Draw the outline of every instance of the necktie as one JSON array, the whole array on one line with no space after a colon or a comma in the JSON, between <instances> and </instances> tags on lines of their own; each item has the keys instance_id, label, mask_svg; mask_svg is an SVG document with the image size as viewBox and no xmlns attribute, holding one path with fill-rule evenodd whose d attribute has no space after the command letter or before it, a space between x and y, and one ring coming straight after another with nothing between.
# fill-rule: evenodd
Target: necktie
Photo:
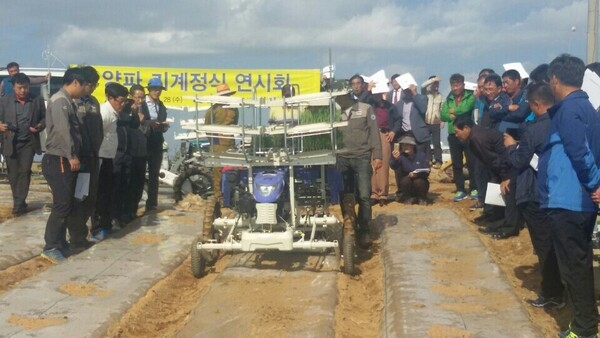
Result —
<instances>
[{"instance_id":1,"label":"necktie","mask_svg":"<svg viewBox=\"0 0 600 338\"><path fill-rule=\"evenodd\" d=\"M396 104L398 101L398 90L394 90L393 99L393 104Z\"/></svg>"}]
</instances>

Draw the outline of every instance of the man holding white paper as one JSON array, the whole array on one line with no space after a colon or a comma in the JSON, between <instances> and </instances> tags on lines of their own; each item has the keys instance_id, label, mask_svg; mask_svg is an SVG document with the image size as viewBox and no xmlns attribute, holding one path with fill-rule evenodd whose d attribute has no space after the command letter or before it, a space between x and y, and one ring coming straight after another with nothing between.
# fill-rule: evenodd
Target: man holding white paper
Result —
<instances>
[{"instance_id":1,"label":"man holding white paper","mask_svg":"<svg viewBox=\"0 0 600 338\"><path fill-rule=\"evenodd\" d=\"M76 113L76 109L72 100L81 96L84 92L84 87L86 80L84 73L81 68L75 67L64 72L62 88L49 99L46 117L47 136L46 141L46 152L42 160L42 172L52 191L52 209L47 221L44 238L45 244L41 257L46 259L55 264L63 263L66 259L64 255L68 249L66 237L67 226L66 219L72 210L75 186L75 180L80 167L80 163L78 158L81 144L80 128Z\"/></svg>"},{"instance_id":2,"label":"man holding white paper","mask_svg":"<svg viewBox=\"0 0 600 338\"><path fill-rule=\"evenodd\" d=\"M73 101L77 109L77 117L80 125L81 141L81 146L79 154L80 166L80 171L77 176L76 188L82 185L86 185L87 193L83 196L78 196L77 188L72 210L66 221L70 240L70 249L76 252L88 248L93 244L87 240L88 231L87 222L94 214L97 196L99 177L99 152L103 139L103 126L99 102L92 94L95 90L100 77L96 69L90 66L82 67L86 78L83 96Z\"/></svg>"},{"instance_id":3,"label":"man holding white paper","mask_svg":"<svg viewBox=\"0 0 600 338\"><path fill-rule=\"evenodd\" d=\"M402 135L410 135L414 137L417 149L427 154L430 154L429 143L431 139L425 120L425 115L427 111L428 103L428 96L417 93L417 86L411 74L407 73L396 79L402 88L401 97L397 105L398 112L402 115Z\"/></svg>"},{"instance_id":4,"label":"man holding white paper","mask_svg":"<svg viewBox=\"0 0 600 338\"><path fill-rule=\"evenodd\" d=\"M400 149L392 151L392 158L390 162L390 167L397 173L395 177L401 177L397 184L401 193L397 195L397 201L401 203L411 204L428 205L428 193L430 184L428 180L429 172L429 161L426 154L420 151L416 147L416 142L412 136L405 135L399 138Z\"/></svg>"},{"instance_id":5,"label":"man holding white paper","mask_svg":"<svg viewBox=\"0 0 600 338\"><path fill-rule=\"evenodd\" d=\"M503 213L497 208L493 208L486 204L483 213L484 217L480 218L486 227L479 230L483 233L489 234L493 239L504 239L518 235L522 221L516 205L515 194L515 180L511 180L511 174L506 158L506 150L504 146L503 134L494 129L488 129L477 125L468 117L462 116L454 121L454 129L456 137L463 142L466 142L474 157L478 159L482 165L480 169L489 171L490 178L489 182L497 183L510 184L510 188L505 190L504 196L506 205Z\"/></svg>"}]
</instances>

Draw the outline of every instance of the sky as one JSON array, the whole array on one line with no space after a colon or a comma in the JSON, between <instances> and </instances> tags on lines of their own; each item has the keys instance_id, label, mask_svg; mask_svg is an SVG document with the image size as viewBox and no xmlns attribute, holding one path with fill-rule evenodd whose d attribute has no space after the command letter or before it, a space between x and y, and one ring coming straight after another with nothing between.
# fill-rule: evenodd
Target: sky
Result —
<instances>
[{"instance_id":1,"label":"sky","mask_svg":"<svg viewBox=\"0 0 600 338\"><path fill-rule=\"evenodd\" d=\"M249 0L113 1L21 0L2 3L3 16L0 22L3 38L0 42L0 66L15 60L23 67L46 67L48 62L42 58L42 51L49 49L65 64L80 64L185 68L306 69L320 69L329 64L330 50L332 62L336 67L336 78L347 78L356 73L370 75L383 68L388 76L410 72L420 83L435 73L443 78L442 91L448 90L447 80L452 73L459 72L474 82L480 69L488 67L502 73L502 63L521 62L529 72L538 64L549 62L559 54L567 52L585 60L587 32L587 1L545 0L422 0Z\"/></svg>"}]
</instances>

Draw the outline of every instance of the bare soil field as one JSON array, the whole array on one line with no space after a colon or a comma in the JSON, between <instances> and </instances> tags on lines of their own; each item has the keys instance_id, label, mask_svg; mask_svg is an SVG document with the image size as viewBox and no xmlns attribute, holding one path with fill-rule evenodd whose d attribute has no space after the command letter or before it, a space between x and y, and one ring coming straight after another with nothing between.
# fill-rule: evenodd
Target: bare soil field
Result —
<instances>
[{"instance_id":1,"label":"bare soil field","mask_svg":"<svg viewBox=\"0 0 600 338\"><path fill-rule=\"evenodd\" d=\"M474 232L482 241L492 258L503 272L518 298L522 300L531 320L545 336L553 336L559 329L567 326L571 313L569 307L554 311L546 311L528 306L525 301L535 297L539 287L540 280L537 263L527 230L523 230L519 236L503 240L495 240L478 232L475 224L470 221L479 214L468 210L473 201L452 202L454 184L439 182L442 177L435 170L431 175L430 197L434 202L426 208L449 208L458 214L469 227L465 230ZM108 332L108 337L159 337L172 336L184 326L192 311L212 282L227 265L231 257L225 254L205 277L198 279L193 277L189 268L189 258L164 279L155 285L117 322L112 325ZM373 247L367 251L358 251L357 267L358 273L355 277L339 273L338 285L339 301L335 314L336 337L378 337L383 303L383 272L380 251L381 239L375 234ZM49 268L50 264L39 258L35 258L21 264L13 266L0 272L0 294L17 284ZM296 320L295 316L263 316L261 325L275 330ZM373 209L374 217L402 208L411 208L412 206L392 202L382 207L375 205ZM459 330L451 331L442 328L429 330L428 337L464 337L464 332ZM270 305L269 313L286 314L286 305L275 300L261 299L266 304ZM201 199L183 200L183 209L202 208ZM456 274L457 264L440 264L440 270L435 273ZM3 205L0 209L0 221L11 217L9 206ZM459 310L477 310L477 304L468 304L472 308ZM396 188L392 182L389 192L395 192ZM286 281L278 280L276 284L285 285ZM339 212L339 207L332 207L335 213ZM481 304L480 308L484 308L490 304ZM448 306L461 307L460 303Z\"/></svg>"}]
</instances>

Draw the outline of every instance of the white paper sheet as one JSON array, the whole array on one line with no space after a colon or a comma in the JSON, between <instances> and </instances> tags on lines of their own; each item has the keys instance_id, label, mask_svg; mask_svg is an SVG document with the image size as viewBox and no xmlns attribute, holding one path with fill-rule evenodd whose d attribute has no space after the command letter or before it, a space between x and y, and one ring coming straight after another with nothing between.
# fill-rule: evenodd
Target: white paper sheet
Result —
<instances>
[{"instance_id":1,"label":"white paper sheet","mask_svg":"<svg viewBox=\"0 0 600 338\"><path fill-rule=\"evenodd\" d=\"M478 86L477 87L477 83L466 81L464 82L465 86L465 90L476 91Z\"/></svg>"},{"instance_id":2,"label":"white paper sheet","mask_svg":"<svg viewBox=\"0 0 600 338\"><path fill-rule=\"evenodd\" d=\"M335 65L330 65L328 66L327 66L322 69L322 73L323 77L328 78L326 79L332 78L334 77L335 69Z\"/></svg>"},{"instance_id":3,"label":"white paper sheet","mask_svg":"<svg viewBox=\"0 0 600 338\"><path fill-rule=\"evenodd\" d=\"M79 200L84 200L88 195L89 191L90 173L78 173L77 178L75 190L74 197Z\"/></svg>"},{"instance_id":4,"label":"white paper sheet","mask_svg":"<svg viewBox=\"0 0 600 338\"><path fill-rule=\"evenodd\" d=\"M537 154L533 154L532 158L529 163L532 168L536 171L538 171L538 164L539 158Z\"/></svg>"},{"instance_id":5,"label":"white paper sheet","mask_svg":"<svg viewBox=\"0 0 600 338\"><path fill-rule=\"evenodd\" d=\"M514 62L516 63L511 63L503 64L503 67L505 71L508 70L513 69L518 71L521 77L521 79L524 79L529 78L529 75L523 66L522 63L518 62Z\"/></svg>"},{"instance_id":6,"label":"white paper sheet","mask_svg":"<svg viewBox=\"0 0 600 338\"><path fill-rule=\"evenodd\" d=\"M384 70L380 70L368 78L370 80L367 82L374 82L375 86L372 88L371 93L376 94L383 93L387 93L389 90L388 84L388 80L385 74Z\"/></svg>"},{"instance_id":7,"label":"white paper sheet","mask_svg":"<svg viewBox=\"0 0 600 338\"><path fill-rule=\"evenodd\" d=\"M402 89L408 89L411 84L417 86L417 83L413 76L409 73L406 73L401 75L395 79Z\"/></svg>"},{"instance_id":8,"label":"white paper sheet","mask_svg":"<svg viewBox=\"0 0 600 338\"><path fill-rule=\"evenodd\" d=\"M420 169L416 169L412 171L412 172L416 174L424 172L428 173L430 172L430 168L418 168Z\"/></svg>"},{"instance_id":9,"label":"white paper sheet","mask_svg":"<svg viewBox=\"0 0 600 338\"><path fill-rule=\"evenodd\" d=\"M600 107L600 77L594 72L586 68L584 75L583 83L582 88L589 96L589 100L592 104L595 109L599 109L597 108Z\"/></svg>"},{"instance_id":10,"label":"white paper sheet","mask_svg":"<svg viewBox=\"0 0 600 338\"><path fill-rule=\"evenodd\" d=\"M499 206L505 206L505 204L504 197L501 195L500 184L499 184L488 182L487 187L485 199L485 204L487 204Z\"/></svg>"}]
</instances>

